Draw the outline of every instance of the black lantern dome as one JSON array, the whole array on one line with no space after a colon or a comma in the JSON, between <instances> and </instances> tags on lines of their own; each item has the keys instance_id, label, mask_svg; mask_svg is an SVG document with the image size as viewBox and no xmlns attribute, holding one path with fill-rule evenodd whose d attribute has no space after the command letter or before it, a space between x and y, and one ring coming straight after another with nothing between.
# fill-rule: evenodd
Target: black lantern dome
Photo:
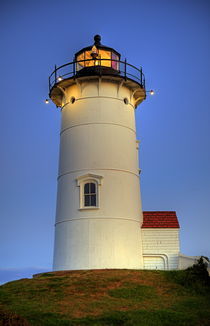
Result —
<instances>
[{"instance_id":1,"label":"black lantern dome","mask_svg":"<svg viewBox=\"0 0 210 326\"><path fill-rule=\"evenodd\" d=\"M84 48L79 51L75 54L75 60L77 64L76 70L79 75L85 75L91 73L97 72L99 67L103 74L108 73L116 74L119 72L119 68L120 54L114 49L101 44L101 35L94 35L94 44L90 46Z\"/></svg>"}]
</instances>

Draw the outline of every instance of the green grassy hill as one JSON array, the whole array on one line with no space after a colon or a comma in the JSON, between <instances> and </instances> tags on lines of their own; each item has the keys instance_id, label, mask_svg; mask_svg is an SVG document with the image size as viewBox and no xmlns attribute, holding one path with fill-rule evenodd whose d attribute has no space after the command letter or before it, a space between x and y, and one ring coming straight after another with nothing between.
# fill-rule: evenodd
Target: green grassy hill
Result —
<instances>
[{"instance_id":1,"label":"green grassy hill","mask_svg":"<svg viewBox=\"0 0 210 326\"><path fill-rule=\"evenodd\" d=\"M175 326L195 326L199 325L210 326L210 289L209 280L204 277L188 271L168 271L106 270L91 270L89 271L78 271L43 273L32 279L23 279L5 284L0 287L0 326L21 326L70 326L74 325L109 326L113 325L126 326Z\"/></svg>"}]
</instances>

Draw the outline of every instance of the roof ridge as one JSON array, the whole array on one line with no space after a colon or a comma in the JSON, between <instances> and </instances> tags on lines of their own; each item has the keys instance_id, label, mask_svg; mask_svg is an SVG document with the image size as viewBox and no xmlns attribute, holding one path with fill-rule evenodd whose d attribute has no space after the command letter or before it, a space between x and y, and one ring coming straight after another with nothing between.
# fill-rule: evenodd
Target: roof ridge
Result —
<instances>
[{"instance_id":1,"label":"roof ridge","mask_svg":"<svg viewBox=\"0 0 210 326\"><path fill-rule=\"evenodd\" d=\"M172 213L170 212L176 213L176 211L170 211L166 210L168 211L143 211L143 213L146 212L144 213L149 213L162 212L160 213L164 212L168 212Z\"/></svg>"}]
</instances>

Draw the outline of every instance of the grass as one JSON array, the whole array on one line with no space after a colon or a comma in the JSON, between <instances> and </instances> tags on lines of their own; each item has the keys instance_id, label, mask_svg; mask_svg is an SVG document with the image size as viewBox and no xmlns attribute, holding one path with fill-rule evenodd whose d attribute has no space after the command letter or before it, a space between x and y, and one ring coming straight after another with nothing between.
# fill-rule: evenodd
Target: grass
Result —
<instances>
[{"instance_id":1,"label":"grass","mask_svg":"<svg viewBox=\"0 0 210 326\"><path fill-rule=\"evenodd\" d=\"M0 326L6 325L35 326L72 326L76 325L107 326L117 325L124 326L170 326L210 326L210 284L193 272L185 271L147 271L125 270L93 270L89 271L58 272L41 274L34 278L15 281L0 286ZM15 323L8 323L19 316L23 320ZM1 320L7 320L4 324Z\"/></svg>"},{"instance_id":2,"label":"grass","mask_svg":"<svg viewBox=\"0 0 210 326\"><path fill-rule=\"evenodd\" d=\"M154 288L150 286L141 285L137 284L127 283L127 286L125 287L117 288L109 291L108 294L113 297L121 299L127 299L133 301L142 301L146 299L148 299L153 300L153 299L156 295Z\"/></svg>"}]
</instances>

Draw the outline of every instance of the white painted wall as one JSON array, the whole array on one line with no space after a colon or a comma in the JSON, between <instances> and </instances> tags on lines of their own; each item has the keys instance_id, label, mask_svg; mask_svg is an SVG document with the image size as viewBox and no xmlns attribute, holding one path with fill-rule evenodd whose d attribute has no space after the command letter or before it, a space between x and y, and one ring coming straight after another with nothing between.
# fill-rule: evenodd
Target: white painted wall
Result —
<instances>
[{"instance_id":1,"label":"white painted wall","mask_svg":"<svg viewBox=\"0 0 210 326\"><path fill-rule=\"evenodd\" d=\"M180 249L179 246L179 229L161 228L143 228L142 231L142 245L144 261L144 269L178 269L178 264L179 260L178 258Z\"/></svg>"},{"instance_id":2,"label":"white painted wall","mask_svg":"<svg viewBox=\"0 0 210 326\"><path fill-rule=\"evenodd\" d=\"M65 88L63 99L58 183L55 240L53 270L63 270L116 268L131 268L135 269L142 268L142 251L141 232L142 214L140 194L138 158L138 152L136 144L135 115L135 104L132 92L127 86L121 85L114 78L108 82L96 77L92 79L82 77L79 82ZM103 181L100 187L100 207L93 209L80 209L79 187L77 183L77 178L87 174L98 175ZM129 104L124 104L124 98L128 98ZM71 98L75 97L76 101L72 104Z\"/></svg>"},{"instance_id":3,"label":"white painted wall","mask_svg":"<svg viewBox=\"0 0 210 326\"><path fill-rule=\"evenodd\" d=\"M201 256L189 256L181 254L179 254L179 269L185 269L192 266L192 265L197 263L197 262L200 257Z\"/></svg>"}]
</instances>

